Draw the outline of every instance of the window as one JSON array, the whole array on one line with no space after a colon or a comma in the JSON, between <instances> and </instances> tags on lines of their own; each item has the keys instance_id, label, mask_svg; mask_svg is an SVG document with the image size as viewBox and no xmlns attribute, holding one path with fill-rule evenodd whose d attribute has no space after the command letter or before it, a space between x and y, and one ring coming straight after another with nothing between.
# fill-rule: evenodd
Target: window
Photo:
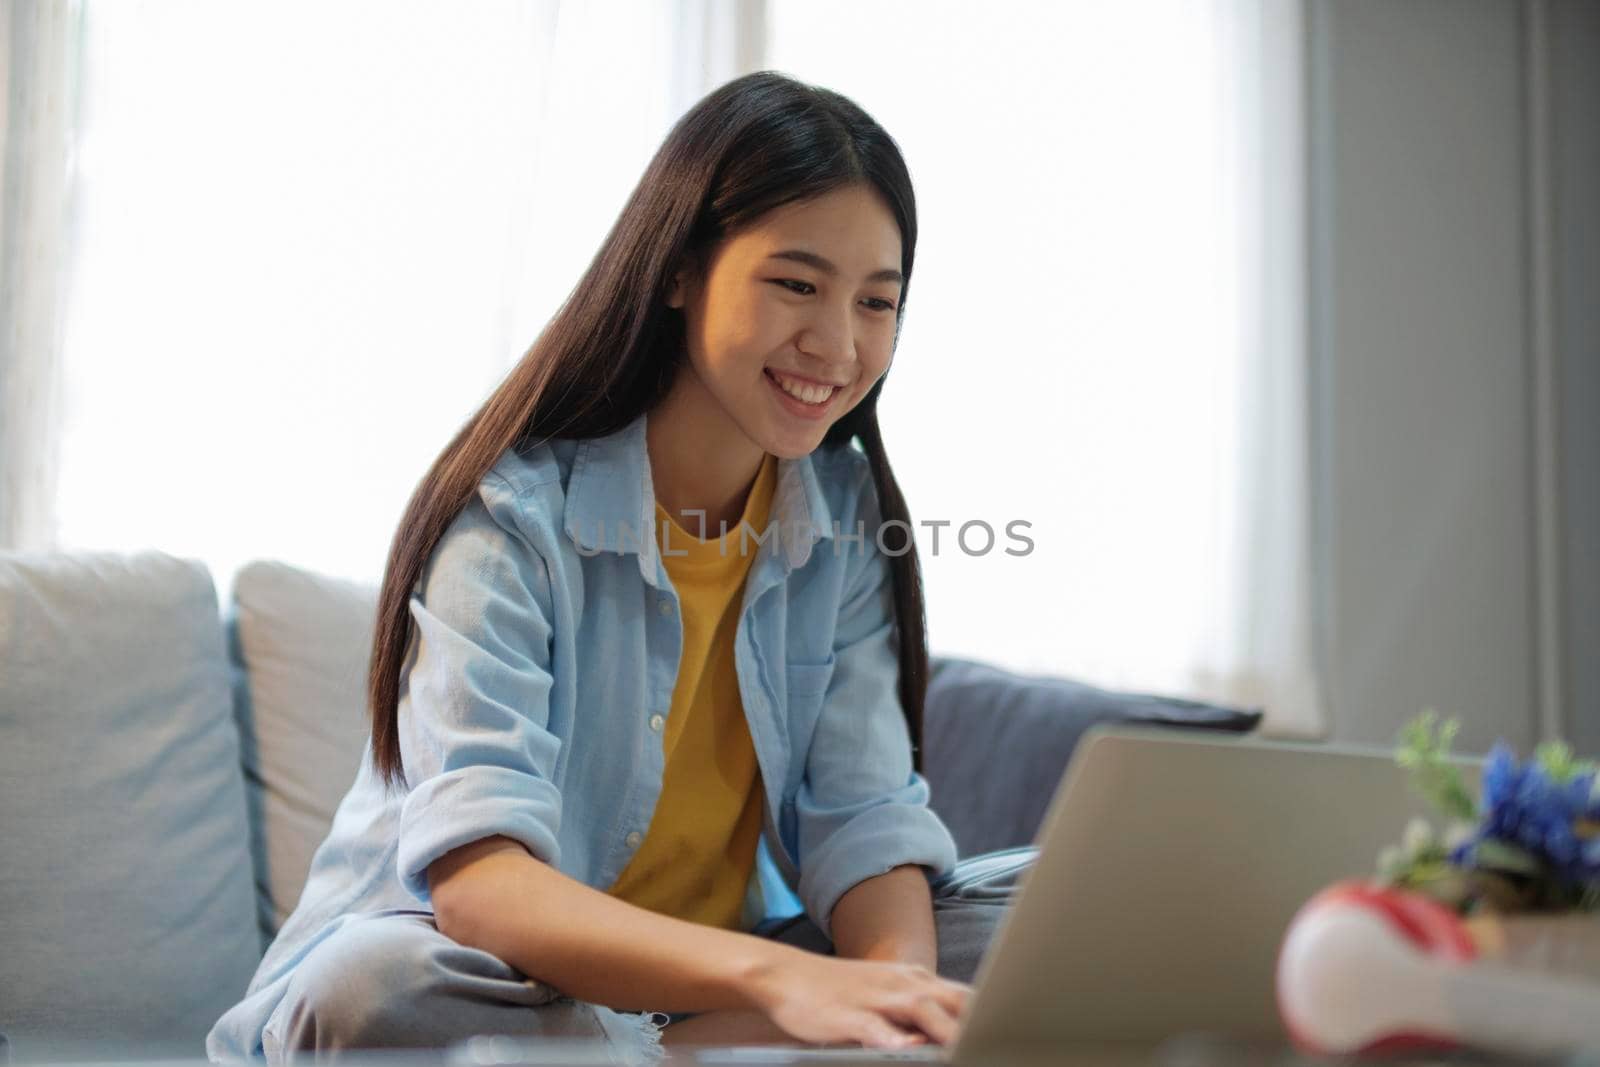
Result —
<instances>
[{"instance_id":1,"label":"window","mask_svg":"<svg viewBox=\"0 0 1600 1067\"><path fill-rule=\"evenodd\" d=\"M1028 3L977 5L907 0L873 3L772 0L769 66L848 95L882 123L905 153L918 196L919 237L903 332L881 405L886 442L919 529L931 650L1128 688L1269 705L1269 728L1314 734L1322 722L1310 673L1301 504L1305 490L1297 384L1295 201L1295 6L1252 2ZM969 522L986 522L997 538L990 552L968 555L954 535ZM988 541L982 526L969 527L967 548L978 553ZM1011 539L1005 526L1020 518L1033 549Z\"/></svg>"}]
</instances>

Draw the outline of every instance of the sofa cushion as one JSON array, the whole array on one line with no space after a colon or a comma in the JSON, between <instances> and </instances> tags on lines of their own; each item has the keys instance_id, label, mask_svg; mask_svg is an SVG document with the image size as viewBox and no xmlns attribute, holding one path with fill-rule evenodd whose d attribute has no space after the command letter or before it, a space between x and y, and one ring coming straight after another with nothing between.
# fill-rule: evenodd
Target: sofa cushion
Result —
<instances>
[{"instance_id":1,"label":"sofa cushion","mask_svg":"<svg viewBox=\"0 0 1600 1067\"><path fill-rule=\"evenodd\" d=\"M159 553L0 553L0 842L0 1027L24 1055L31 1040L142 1042L147 1049L175 1041L197 1050L215 1019L242 996L259 959L238 740L231 713L225 652L214 585L204 564Z\"/></svg>"},{"instance_id":2,"label":"sofa cushion","mask_svg":"<svg viewBox=\"0 0 1600 1067\"><path fill-rule=\"evenodd\" d=\"M356 777L367 739L365 676L374 628L378 590L375 585L326 576L273 561L247 563L235 576L228 625L231 649L249 678L238 694L245 778L252 810L257 872L257 914L263 936L269 941L297 903L315 850L327 834L340 801Z\"/></svg>"},{"instance_id":3,"label":"sofa cushion","mask_svg":"<svg viewBox=\"0 0 1600 1067\"><path fill-rule=\"evenodd\" d=\"M1172 697L1106 690L1065 678L1014 673L994 666L954 657L931 657L924 715L924 771L930 782L930 804L950 829L962 857L1033 842L1050 801L1080 736L1093 724L1122 722L1244 732L1254 729L1262 719L1260 709L1240 709Z\"/></svg>"}]
</instances>

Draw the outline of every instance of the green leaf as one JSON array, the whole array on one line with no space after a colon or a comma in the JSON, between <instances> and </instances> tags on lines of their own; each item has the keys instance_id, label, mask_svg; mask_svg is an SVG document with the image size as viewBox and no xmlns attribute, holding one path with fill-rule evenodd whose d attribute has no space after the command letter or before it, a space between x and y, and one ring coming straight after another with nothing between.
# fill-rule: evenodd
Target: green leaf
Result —
<instances>
[{"instance_id":1,"label":"green leaf","mask_svg":"<svg viewBox=\"0 0 1600 1067\"><path fill-rule=\"evenodd\" d=\"M1595 770L1595 765L1592 761L1575 759L1570 745L1563 741L1555 740L1540 743L1536 748L1534 757L1554 782L1561 784L1567 782L1581 774Z\"/></svg>"},{"instance_id":2,"label":"green leaf","mask_svg":"<svg viewBox=\"0 0 1600 1067\"><path fill-rule=\"evenodd\" d=\"M1535 856L1521 847L1496 838L1485 838L1475 845L1473 851L1473 862L1475 866L1492 870L1536 877L1542 873L1543 865Z\"/></svg>"},{"instance_id":3,"label":"green leaf","mask_svg":"<svg viewBox=\"0 0 1600 1067\"><path fill-rule=\"evenodd\" d=\"M1459 723L1452 718L1435 728L1437 717L1433 709L1428 709L1402 728L1396 753L1397 764L1411 772L1412 785L1444 818L1474 821L1477 815L1475 799L1465 785L1460 770L1447 762L1450 747L1459 729Z\"/></svg>"},{"instance_id":4,"label":"green leaf","mask_svg":"<svg viewBox=\"0 0 1600 1067\"><path fill-rule=\"evenodd\" d=\"M1399 887L1420 892L1458 911L1468 906L1474 895L1474 881L1469 873L1448 864L1417 865L1393 881Z\"/></svg>"}]
</instances>

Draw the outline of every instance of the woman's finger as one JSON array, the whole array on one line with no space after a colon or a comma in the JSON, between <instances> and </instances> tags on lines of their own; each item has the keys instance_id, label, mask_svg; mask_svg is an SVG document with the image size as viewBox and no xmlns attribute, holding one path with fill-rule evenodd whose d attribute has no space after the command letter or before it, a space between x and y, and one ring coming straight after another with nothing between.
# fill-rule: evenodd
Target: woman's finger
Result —
<instances>
[{"instance_id":1,"label":"woman's finger","mask_svg":"<svg viewBox=\"0 0 1600 1067\"><path fill-rule=\"evenodd\" d=\"M941 1003L954 1015L959 1017L965 1009L970 999L971 993L971 987L958 983L942 982L935 992Z\"/></svg>"},{"instance_id":2,"label":"woman's finger","mask_svg":"<svg viewBox=\"0 0 1600 1067\"><path fill-rule=\"evenodd\" d=\"M962 983L936 978L929 986L927 994L939 1003L952 1019L959 1019L963 1013L970 998L971 987Z\"/></svg>"},{"instance_id":3,"label":"woman's finger","mask_svg":"<svg viewBox=\"0 0 1600 1067\"><path fill-rule=\"evenodd\" d=\"M894 1016L896 1023L913 1025L941 1045L952 1044L958 1031L955 1015L934 995L925 993L915 995L899 1007Z\"/></svg>"},{"instance_id":4,"label":"woman's finger","mask_svg":"<svg viewBox=\"0 0 1600 1067\"><path fill-rule=\"evenodd\" d=\"M915 1044L920 1036L899 1027L882 1016L869 1016L863 1035L859 1039L863 1047L900 1048Z\"/></svg>"}]
</instances>

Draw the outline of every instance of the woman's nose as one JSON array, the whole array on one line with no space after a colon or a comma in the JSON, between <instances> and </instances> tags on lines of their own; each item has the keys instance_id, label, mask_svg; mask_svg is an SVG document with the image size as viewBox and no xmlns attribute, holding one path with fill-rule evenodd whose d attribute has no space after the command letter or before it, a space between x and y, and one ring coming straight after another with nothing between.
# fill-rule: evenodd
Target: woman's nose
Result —
<instances>
[{"instance_id":1,"label":"woman's nose","mask_svg":"<svg viewBox=\"0 0 1600 1067\"><path fill-rule=\"evenodd\" d=\"M807 354L831 364L852 363L855 359L855 345L853 332L848 313L835 311L826 314L820 313L809 323L800 340L799 348Z\"/></svg>"}]
</instances>

